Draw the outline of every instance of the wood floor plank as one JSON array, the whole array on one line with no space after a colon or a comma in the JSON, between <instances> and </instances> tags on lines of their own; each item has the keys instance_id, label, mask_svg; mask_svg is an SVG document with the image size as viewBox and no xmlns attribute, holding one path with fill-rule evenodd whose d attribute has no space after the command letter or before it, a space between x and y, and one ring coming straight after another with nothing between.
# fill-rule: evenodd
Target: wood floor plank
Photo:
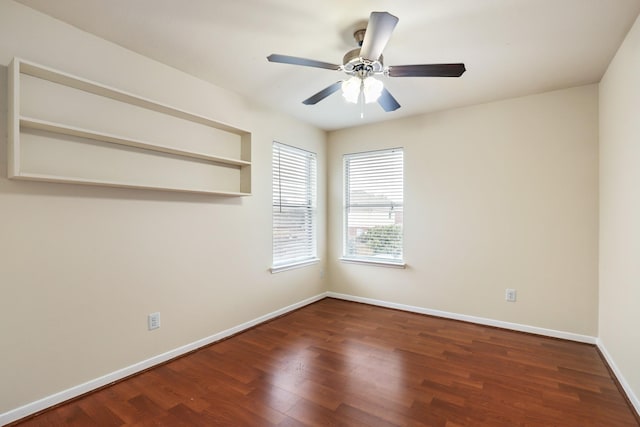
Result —
<instances>
[{"instance_id":1,"label":"wood floor plank","mask_svg":"<svg viewBox=\"0 0 640 427\"><path fill-rule=\"evenodd\" d=\"M318 302L135 376L14 424L21 427L44 426L267 426L289 427L312 426L449 427L472 426L640 426L637 416L622 394L595 346L327 298Z\"/></svg>"}]
</instances>

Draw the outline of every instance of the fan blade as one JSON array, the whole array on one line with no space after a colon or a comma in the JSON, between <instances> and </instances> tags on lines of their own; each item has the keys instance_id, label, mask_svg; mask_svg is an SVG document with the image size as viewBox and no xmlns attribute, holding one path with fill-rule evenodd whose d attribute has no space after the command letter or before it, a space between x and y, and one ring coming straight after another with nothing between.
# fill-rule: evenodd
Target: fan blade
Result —
<instances>
[{"instance_id":1,"label":"fan blade","mask_svg":"<svg viewBox=\"0 0 640 427\"><path fill-rule=\"evenodd\" d=\"M387 112L395 111L396 109L400 108L400 104L397 101L386 88L383 88L382 92L378 100L379 105Z\"/></svg>"},{"instance_id":2,"label":"fan blade","mask_svg":"<svg viewBox=\"0 0 640 427\"><path fill-rule=\"evenodd\" d=\"M366 30L360 52L360 56L371 61L377 61L380 57L391 36L394 29L398 22L398 18L386 12L372 12Z\"/></svg>"},{"instance_id":3,"label":"fan blade","mask_svg":"<svg viewBox=\"0 0 640 427\"><path fill-rule=\"evenodd\" d=\"M343 81L339 81L327 87L303 101L303 104L308 105L314 105L340 89Z\"/></svg>"},{"instance_id":4,"label":"fan blade","mask_svg":"<svg viewBox=\"0 0 640 427\"><path fill-rule=\"evenodd\" d=\"M464 63L452 63L450 64L431 64L413 65L389 66L388 75L392 77L460 77L466 70Z\"/></svg>"},{"instance_id":5,"label":"fan blade","mask_svg":"<svg viewBox=\"0 0 640 427\"><path fill-rule=\"evenodd\" d=\"M304 58L290 56L277 54L272 54L267 57L269 62L283 63L288 64L304 66L334 70L340 70L340 65L333 64Z\"/></svg>"}]
</instances>

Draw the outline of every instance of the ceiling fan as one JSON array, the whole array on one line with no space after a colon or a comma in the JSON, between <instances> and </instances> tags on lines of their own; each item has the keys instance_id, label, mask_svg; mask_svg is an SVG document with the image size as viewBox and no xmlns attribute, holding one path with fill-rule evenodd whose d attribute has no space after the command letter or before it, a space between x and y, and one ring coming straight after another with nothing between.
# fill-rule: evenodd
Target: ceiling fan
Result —
<instances>
[{"instance_id":1,"label":"ceiling fan","mask_svg":"<svg viewBox=\"0 0 640 427\"><path fill-rule=\"evenodd\" d=\"M268 61L273 62L320 68L344 72L349 78L332 84L302 102L307 105L314 105L340 89L348 102L357 103L363 101L367 103L376 102L388 113L401 107L399 103L375 76L402 77L460 77L466 70L465 65L461 63L429 64L389 66L384 66L382 53L389 40L394 29L398 22L398 18L387 12L371 12L366 29L359 29L354 32L354 38L360 47L353 49L345 54L341 65L303 58L277 54L272 54L267 57Z\"/></svg>"}]
</instances>

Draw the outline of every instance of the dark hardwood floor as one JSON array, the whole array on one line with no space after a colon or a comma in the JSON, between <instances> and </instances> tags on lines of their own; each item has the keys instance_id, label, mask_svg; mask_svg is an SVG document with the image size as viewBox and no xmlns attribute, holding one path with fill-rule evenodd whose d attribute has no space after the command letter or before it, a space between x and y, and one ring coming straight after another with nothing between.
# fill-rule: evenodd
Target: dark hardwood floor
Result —
<instances>
[{"instance_id":1,"label":"dark hardwood floor","mask_svg":"<svg viewBox=\"0 0 640 427\"><path fill-rule=\"evenodd\" d=\"M640 425L594 346L332 299L325 299L292 313L16 424L22 426L118 426L122 425L209 426L492 426L636 426Z\"/></svg>"}]
</instances>

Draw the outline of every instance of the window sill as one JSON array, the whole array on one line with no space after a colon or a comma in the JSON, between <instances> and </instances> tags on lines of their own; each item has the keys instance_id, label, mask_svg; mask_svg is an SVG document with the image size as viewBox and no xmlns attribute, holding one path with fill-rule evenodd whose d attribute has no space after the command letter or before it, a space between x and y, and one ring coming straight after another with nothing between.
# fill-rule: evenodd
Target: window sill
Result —
<instances>
[{"instance_id":1,"label":"window sill","mask_svg":"<svg viewBox=\"0 0 640 427\"><path fill-rule=\"evenodd\" d=\"M307 260L299 262L288 264L277 266L273 266L269 269L272 274L281 272L294 269L301 268L306 266L315 264L319 263L320 259L318 257L313 259Z\"/></svg>"},{"instance_id":2,"label":"window sill","mask_svg":"<svg viewBox=\"0 0 640 427\"><path fill-rule=\"evenodd\" d=\"M339 260L345 263L359 264L377 266L381 267L396 268L402 269L406 268L406 263L403 261L389 261L360 259L346 258L343 257Z\"/></svg>"}]
</instances>

